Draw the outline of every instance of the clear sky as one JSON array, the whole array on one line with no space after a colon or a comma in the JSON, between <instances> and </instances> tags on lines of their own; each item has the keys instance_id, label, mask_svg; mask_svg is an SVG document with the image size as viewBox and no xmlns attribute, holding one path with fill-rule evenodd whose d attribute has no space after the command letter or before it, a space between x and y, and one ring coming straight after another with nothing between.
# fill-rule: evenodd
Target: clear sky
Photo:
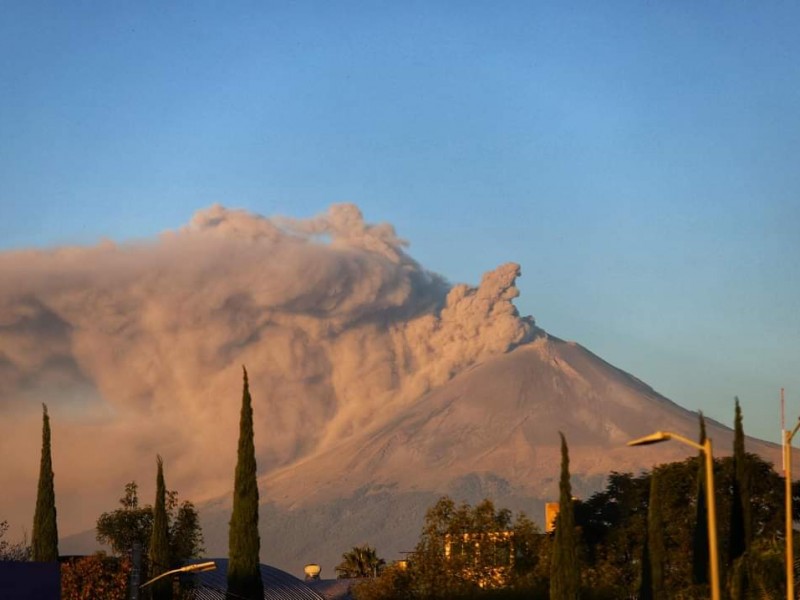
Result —
<instances>
[{"instance_id":1,"label":"clear sky","mask_svg":"<svg viewBox=\"0 0 800 600\"><path fill-rule=\"evenodd\" d=\"M3 2L0 35L0 249L144 238L187 223L194 211L216 202L268 215L312 216L334 202L356 202L370 222L389 221L410 244L410 254L454 282L478 283L482 273L508 260L523 266L518 307L554 335L579 342L681 404L731 425L734 395L741 397L747 433L778 441L780 388L785 386L791 421L800 413L800 6L795 2L469 2L55 2Z\"/></svg>"}]
</instances>

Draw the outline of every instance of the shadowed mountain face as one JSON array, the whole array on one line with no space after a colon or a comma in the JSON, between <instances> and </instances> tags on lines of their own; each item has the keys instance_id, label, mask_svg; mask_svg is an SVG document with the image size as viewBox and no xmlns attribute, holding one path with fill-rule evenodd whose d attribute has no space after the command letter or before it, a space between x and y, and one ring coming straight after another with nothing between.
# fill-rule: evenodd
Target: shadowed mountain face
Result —
<instances>
[{"instance_id":1,"label":"shadowed mountain face","mask_svg":"<svg viewBox=\"0 0 800 600\"><path fill-rule=\"evenodd\" d=\"M330 577L342 553L357 544L370 543L391 561L415 546L426 510L442 493L474 503L488 496L499 506L524 511L542 526L544 501L556 500L560 459L558 431L564 432L569 443L574 493L585 498L602 487L610 471L639 471L663 462L684 459L695 452L677 441L631 449L624 443L657 430L672 431L696 439L698 430L697 414L681 408L635 378L619 370L577 344L550 337L542 332L536 340L479 364L395 414L391 414L332 449L262 479L262 557L268 562L297 573L306 562L319 562ZM226 497L203 508L208 550L223 553L227 530L228 501ZM734 432L713 421L706 422L717 455L731 454ZM775 462L781 460L777 446L749 438L747 449Z\"/></svg>"}]
</instances>

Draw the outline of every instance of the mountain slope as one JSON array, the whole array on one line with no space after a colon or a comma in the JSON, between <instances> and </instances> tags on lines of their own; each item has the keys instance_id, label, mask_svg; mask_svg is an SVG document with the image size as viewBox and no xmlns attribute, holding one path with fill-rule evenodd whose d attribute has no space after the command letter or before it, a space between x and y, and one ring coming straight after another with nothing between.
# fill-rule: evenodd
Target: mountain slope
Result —
<instances>
[{"instance_id":1,"label":"mountain slope","mask_svg":"<svg viewBox=\"0 0 800 600\"><path fill-rule=\"evenodd\" d=\"M583 498L600 489L609 471L638 471L662 462L680 460L695 452L676 442L637 448L626 447L625 442L660 429L697 437L697 415L664 398L642 382L607 363L579 345L542 334L535 341L482 362L424 396L410 406L357 433L334 448L262 478L264 560L298 573L305 562L320 562L330 577L341 553L358 543L370 543L389 559L395 559L415 545L426 509L443 493L474 503L487 496L501 506L524 511L541 524L544 502L556 498L559 458L558 431L563 431L569 441L574 491ZM226 530L227 497L205 506L207 545L222 554ZM717 455L729 454L734 432L716 422L706 422ZM779 446L749 438L746 448L771 461L779 460Z\"/></svg>"}]
</instances>

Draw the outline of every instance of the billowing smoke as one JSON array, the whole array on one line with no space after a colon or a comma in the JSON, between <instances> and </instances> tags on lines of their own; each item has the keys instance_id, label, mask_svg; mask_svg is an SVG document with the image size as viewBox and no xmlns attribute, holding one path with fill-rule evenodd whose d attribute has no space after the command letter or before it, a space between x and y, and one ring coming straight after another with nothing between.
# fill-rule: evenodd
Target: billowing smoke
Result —
<instances>
[{"instance_id":1,"label":"billowing smoke","mask_svg":"<svg viewBox=\"0 0 800 600\"><path fill-rule=\"evenodd\" d=\"M519 266L509 263L485 275L479 287L451 286L441 277L426 271L405 253L405 244L388 224L368 225L354 205L334 205L326 214L307 220L263 217L217 205L196 214L187 226L148 242L0 253L0 489L0 517L28 523L32 517L40 442L41 402L47 402L51 415L60 529L63 534L92 527L100 511L113 509L125 482L135 479L149 491L157 452L164 456L168 486L197 501L229 490L233 473L241 391L241 364L248 367L254 404L259 470L264 473L334 447L355 430L372 426L477 361L530 339L534 328L531 318L520 318L512 303Z\"/></svg>"}]
</instances>

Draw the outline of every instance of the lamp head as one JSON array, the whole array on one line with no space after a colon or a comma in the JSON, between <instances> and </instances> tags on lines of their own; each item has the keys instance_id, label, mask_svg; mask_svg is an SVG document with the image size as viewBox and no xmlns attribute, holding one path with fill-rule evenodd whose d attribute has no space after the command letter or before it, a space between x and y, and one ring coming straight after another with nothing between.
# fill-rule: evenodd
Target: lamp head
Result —
<instances>
[{"instance_id":1,"label":"lamp head","mask_svg":"<svg viewBox=\"0 0 800 600\"><path fill-rule=\"evenodd\" d=\"M214 570L216 569L216 564L212 561L200 563L194 565L190 572L204 572Z\"/></svg>"},{"instance_id":2,"label":"lamp head","mask_svg":"<svg viewBox=\"0 0 800 600\"><path fill-rule=\"evenodd\" d=\"M659 431L652 434L627 442L627 446L635 446L648 445L663 442L672 439L672 435L668 432Z\"/></svg>"}]
</instances>

